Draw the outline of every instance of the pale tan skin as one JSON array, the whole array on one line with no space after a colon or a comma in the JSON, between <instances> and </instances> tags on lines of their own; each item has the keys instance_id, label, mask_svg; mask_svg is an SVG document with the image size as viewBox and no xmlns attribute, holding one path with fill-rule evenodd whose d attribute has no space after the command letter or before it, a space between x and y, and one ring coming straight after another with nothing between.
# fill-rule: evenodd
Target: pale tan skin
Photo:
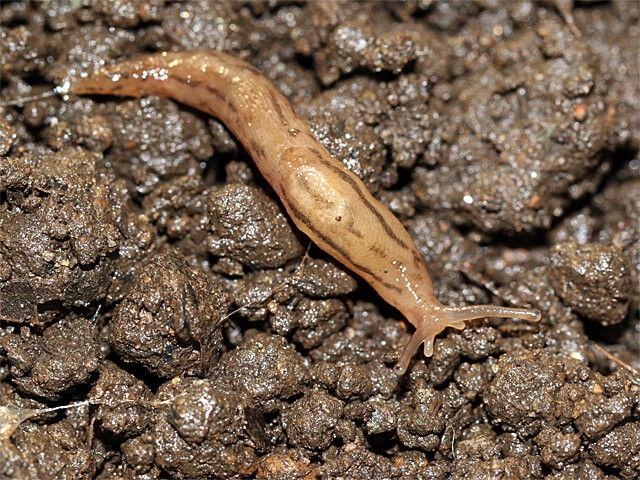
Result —
<instances>
[{"instance_id":1,"label":"pale tan skin","mask_svg":"<svg viewBox=\"0 0 640 480\"><path fill-rule=\"evenodd\" d=\"M416 329L394 369L399 375L405 372L412 357L423 342L425 355L432 356L434 337L448 327L463 329L466 321L489 316L537 321L541 315L535 310L488 305L457 307L444 306L435 298L432 284L423 261L405 228L389 210L369 193L362 181L341 162L335 159L315 138L303 120L296 114L288 100L256 69L244 61L219 52L200 51L196 52L150 54L106 67L74 84L73 89L77 94L105 94L137 97L146 94L169 97L217 117L230 129L252 157L261 172L276 192L295 224L321 248L367 281L388 302L399 310Z\"/></svg>"}]
</instances>

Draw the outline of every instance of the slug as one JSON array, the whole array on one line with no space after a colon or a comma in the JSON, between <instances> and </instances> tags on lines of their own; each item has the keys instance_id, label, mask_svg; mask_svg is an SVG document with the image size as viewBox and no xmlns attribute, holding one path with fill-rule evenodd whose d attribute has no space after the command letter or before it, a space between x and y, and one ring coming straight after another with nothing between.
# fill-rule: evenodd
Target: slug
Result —
<instances>
[{"instance_id":1,"label":"slug","mask_svg":"<svg viewBox=\"0 0 640 480\"><path fill-rule=\"evenodd\" d=\"M423 342L425 356L432 356L434 338L447 327L463 329L466 321L489 316L537 321L541 314L536 310L489 305L451 307L441 304L437 299L423 260L408 233L398 219L368 191L362 181L341 162L332 157L325 147L317 140L286 98L256 68L241 60L223 53L211 51L150 54L105 67L91 75L77 80L71 89L78 94L102 94L139 97L141 93L169 97L220 119L243 145L280 199L295 225L321 248L364 279L389 303L399 310L416 329L393 369L398 375L404 374L412 357Z\"/></svg>"}]
</instances>

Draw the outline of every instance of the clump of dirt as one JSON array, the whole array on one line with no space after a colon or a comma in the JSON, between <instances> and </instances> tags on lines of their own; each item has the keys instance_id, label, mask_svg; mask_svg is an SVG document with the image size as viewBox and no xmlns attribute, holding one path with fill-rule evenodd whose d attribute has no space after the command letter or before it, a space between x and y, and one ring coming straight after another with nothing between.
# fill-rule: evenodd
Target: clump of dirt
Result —
<instances>
[{"instance_id":1,"label":"clump of dirt","mask_svg":"<svg viewBox=\"0 0 640 480\"><path fill-rule=\"evenodd\" d=\"M298 258L303 252L303 247L284 214L275 202L254 188L240 184L230 184L217 191L211 193L208 200L207 210L212 231L206 241L209 253L222 259L230 259L252 269L281 267Z\"/></svg>"},{"instance_id":2,"label":"clump of dirt","mask_svg":"<svg viewBox=\"0 0 640 480\"><path fill-rule=\"evenodd\" d=\"M222 340L221 328L227 308L228 298L204 273L189 266L183 257L174 251L167 251L152 257L147 265L139 271L130 291L117 306L109 323L109 343L122 360L139 364L160 377L169 378L187 373L203 375L219 356Z\"/></svg>"},{"instance_id":3,"label":"clump of dirt","mask_svg":"<svg viewBox=\"0 0 640 480\"><path fill-rule=\"evenodd\" d=\"M552 270L550 280L558 296L577 313L587 318L595 320L606 326L623 322L627 315L631 293L631 283L626 264L618 249L598 243L579 245L573 241L555 245L551 251Z\"/></svg>"},{"instance_id":4,"label":"clump of dirt","mask_svg":"<svg viewBox=\"0 0 640 480\"><path fill-rule=\"evenodd\" d=\"M117 1L4 3L0 7L0 342L0 476L37 479L84 478L433 479L499 478L628 480L640 476L640 178L639 6L632 2L516 1L299 2ZM485 318L437 337L433 357L416 356L403 378L392 370L413 329L363 282L317 248L299 232L243 148L218 120L167 99L85 98L66 93L71 81L101 66L150 51L216 49L250 61L285 94L328 150L361 178L369 190L403 221L427 264L439 300L452 305L495 303L540 309L539 324Z\"/></svg>"}]
</instances>

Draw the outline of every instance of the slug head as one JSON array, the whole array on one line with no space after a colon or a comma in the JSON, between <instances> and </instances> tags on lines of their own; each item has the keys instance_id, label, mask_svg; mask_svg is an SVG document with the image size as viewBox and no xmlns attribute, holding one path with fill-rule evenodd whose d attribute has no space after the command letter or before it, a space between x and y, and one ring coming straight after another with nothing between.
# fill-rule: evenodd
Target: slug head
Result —
<instances>
[{"instance_id":1,"label":"slug head","mask_svg":"<svg viewBox=\"0 0 640 480\"><path fill-rule=\"evenodd\" d=\"M479 318L490 317L513 318L531 321L538 321L541 315L539 311L530 309L505 307L494 305L483 305L456 307L450 307L442 305L436 305L424 314L419 321L415 322L416 330L408 343L405 347L397 363L394 367L394 372L399 375L403 375L406 371L411 360L422 343L424 343L424 353L426 357L432 356L435 337L448 327L462 330L465 326L465 322Z\"/></svg>"}]
</instances>

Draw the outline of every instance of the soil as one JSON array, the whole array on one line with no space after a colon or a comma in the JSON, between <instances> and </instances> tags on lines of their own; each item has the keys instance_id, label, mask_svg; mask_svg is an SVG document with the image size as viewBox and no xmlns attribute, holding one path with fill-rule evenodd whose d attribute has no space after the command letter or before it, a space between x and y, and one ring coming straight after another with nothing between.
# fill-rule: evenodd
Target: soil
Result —
<instances>
[{"instance_id":1,"label":"soil","mask_svg":"<svg viewBox=\"0 0 640 480\"><path fill-rule=\"evenodd\" d=\"M231 2L144 0L1 2L0 19L0 478L34 479L464 479L628 480L640 477L640 68L640 4L635 2L429 1L343 3L284 1ZM404 377L391 370L413 329L370 288L299 233L242 147L218 120L164 98L80 97L64 93L64 85L102 65L150 51L216 49L252 62L287 96L321 142L405 223L427 264L439 299L451 305L498 303L539 308L543 319L536 324L487 318L437 337L433 358L417 355Z\"/></svg>"}]
</instances>

